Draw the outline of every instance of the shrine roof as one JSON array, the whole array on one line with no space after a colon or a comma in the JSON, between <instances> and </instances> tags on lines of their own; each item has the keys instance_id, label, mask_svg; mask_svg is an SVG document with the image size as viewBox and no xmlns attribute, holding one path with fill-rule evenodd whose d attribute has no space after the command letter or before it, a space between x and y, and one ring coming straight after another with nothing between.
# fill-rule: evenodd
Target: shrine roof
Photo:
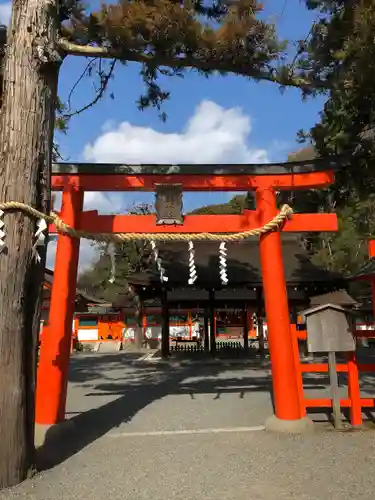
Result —
<instances>
[{"instance_id":1,"label":"shrine roof","mask_svg":"<svg viewBox=\"0 0 375 500\"><path fill-rule=\"evenodd\" d=\"M101 299L99 299L89 294L85 291L76 287L76 299L80 298L87 303L100 304L106 302ZM45 268L44 278L44 282L47 286L46 294L45 292L44 299L50 299L51 289L53 284L54 276L54 271L47 268Z\"/></svg>"},{"instance_id":2,"label":"shrine roof","mask_svg":"<svg viewBox=\"0 0 375 500\"><path fill-rule=\"evenodd\" d=\"M370 278L375 277L375 257L372 257L357 271L350 276L351 279L355 280L366 279Z\"/></svg>"},{"instance_id":3,"label":"shrine roof","mask_svg":"<svg viewBox=\"0 0 375 500\"><path fill-rule=\"evenodd\" d=\"M328 304L333 304L344 307L353 307L358 305L358 302L354 298L350 296L346 290L336 290L320 295L311 297L310 302L310 306L313 307Z\"/></svg>"},{"instance_id":4,"label":"shrine roof","mask_svg":"<svg viewBox=\"0 0 375 500\"><path fill-rule=\"evenodd\" d=\"M245 164L143 164L133 165L129 164L101 163L52 163L52 175L134 175L197 175L201 176L208 175L268 175L315 172L329 170L335 170L346 166L350 164L350 157L346 156L331 156L329 157L303 161L297 161L277 163Z\"/></svg>"},{"instance_id":5,"label":"shrine roof","mask_svg":"<svg viewBox=\"0 0 375 500\"><path fill-rule=\"evenodd\" d=\"M282 249L286 282L290 285L295 285L321 283L334 283L343 282L343 277L339 274L330 272L312 263L307 252L295 235L282 234ZM228 287L235 286L259 286L262 282L262 277L259 253L259 240L255 238L246 241L227 244L227 265ZM201 288L213 288L218 289L222 287L219 272L219 243L207 242L198 242L194 244L195 254L195 261L197 273L197 279L194 285ZM168 280L168 285L174 287L187 286L189 277L188 252L187 243L161 243L157 245L162 264L165 269ZM158 285L160 281L159 272L154 264L148 273L135 274L128 277L129 282L135 285L151 286Z\"/></svg>"}]
</instances>

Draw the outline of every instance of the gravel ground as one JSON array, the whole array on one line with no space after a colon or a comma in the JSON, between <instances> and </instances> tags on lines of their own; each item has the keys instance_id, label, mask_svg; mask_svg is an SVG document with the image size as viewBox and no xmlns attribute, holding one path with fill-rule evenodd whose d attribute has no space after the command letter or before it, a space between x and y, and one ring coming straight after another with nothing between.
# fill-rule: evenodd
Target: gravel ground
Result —
<instances>
[{"instance_id":1,"label":"gravel ground","mask_svg":"<svg viewBox=\"0 0 375 500\"><path fill-rule=\"evenodd\" d=\"M314 435L288 437L266 433L259 428L272 412L269 370L244 365L226 366L173 366L137 361L137 355L120 353L112 355L87 355L73 357L68 402L68 415L76 424L76 433L58 444L50 443L45 453L52 461L43 473L15 488L0 492L0 500L23 499L27 496L31 500L101 500L105 498L112 500L174 499L189 500L275 500L281 498L304 500L322 499L339 500L370 498L375 485L374 466L375 433L371 431L338 433L319 423ZM306 382L309 391L323 393L327 391L323 379L309 378ZM367 391L372 388L372 379L366 379Z\"/></svg>"},{"instance_id":2,"label":"gravel ground","mask_svg":"<svg viewBox=\"0 0 375 500\"><path fill-rule=\"evenodd\" d=\"M0 494L0 499L61 500L100 500L109 498L113 500L139 500L143 499L164 500L168 498L183 500L275 500L279 498L293 500L307 500L326 499L339 500L371 498L375 483L373 471L375 466L375 436L372 432L349 434L329 432L306 437L280 437L261 432L208 435L183 435L110 438L103 437L59 466L18 487Z\"/></svg>"}]
</instances>

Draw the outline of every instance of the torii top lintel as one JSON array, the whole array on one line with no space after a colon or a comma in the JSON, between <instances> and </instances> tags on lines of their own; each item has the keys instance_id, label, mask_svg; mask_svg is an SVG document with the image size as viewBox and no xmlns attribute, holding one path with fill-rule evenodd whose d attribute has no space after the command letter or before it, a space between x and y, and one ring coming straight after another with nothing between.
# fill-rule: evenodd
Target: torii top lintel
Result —
<instances>
[{"instance_id":1,"label":"torii top lintel","mask_svg":"<svg viewBox=\"0 0 375 500\"><path fill-rule=\"evenodd\" d=\"M58 191L68 187L79 187L87 191L154 191L156 183L172 183L181 184L185 191L244 191L272 187L280 190L322 188L334 182L334 171L349 164L348 158L340 157L331 157L309 161L280 163L270 164L213 164L197 165L185 164L177 165L153 164L131 165L126 164L80 163L53 163L52 168L52 189Z\"/></svg>"}]
</instances>

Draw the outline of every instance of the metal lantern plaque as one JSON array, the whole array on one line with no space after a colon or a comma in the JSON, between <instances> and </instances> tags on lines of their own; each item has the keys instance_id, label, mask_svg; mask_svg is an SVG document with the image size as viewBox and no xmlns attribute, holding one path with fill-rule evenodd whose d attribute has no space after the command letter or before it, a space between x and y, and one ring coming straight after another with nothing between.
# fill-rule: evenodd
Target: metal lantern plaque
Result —
<instances>
[{"instance_id":1,"label":"metal lantern plaque","mask_svg":"<svg viewBox=\"0 0 375 500\"><path fill-rule=\"evenodd\" d=\"M156 221L157 225L183 225L183 216L182 212L183 204L182 197L183 193L181 184L156 184L155 186L156 192L155 197Z\"/></svg>"}]
</instances>

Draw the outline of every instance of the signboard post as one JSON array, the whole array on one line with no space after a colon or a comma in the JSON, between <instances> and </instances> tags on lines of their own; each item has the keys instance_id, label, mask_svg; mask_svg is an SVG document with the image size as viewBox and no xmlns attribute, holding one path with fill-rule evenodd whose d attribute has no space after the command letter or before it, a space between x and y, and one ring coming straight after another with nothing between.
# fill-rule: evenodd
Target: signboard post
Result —
<instances>
[{"instance_id":1,"label":"signboard post","mask_svg":"<svg viewBox=\"0 0 375 500\"><path fill-rule=\"evenodd\" d=\"M325 304L306 310L301 313L306 318L308 351L311 353L328 353L328 364L330 384L332 399L333 417L335 428L342 428L341 412L339 390L338 379L336 367L336 352L353 352L355 349L355 341L350 328L347 315L347 311L342 307L332 304Z\"/></svg>"},{"instance_id":2,"label":"signboard post","mask_svg":"<svg viewBox=\"0 0 375 500\"><path fill-rule=\"evenodd\" d=\"M342 426L340 400L338 378L336 367L336 352L328 352L328 366L330 383L332 399L332 404L334 427L341 430Z\"/></svg>"}]
</instances>

